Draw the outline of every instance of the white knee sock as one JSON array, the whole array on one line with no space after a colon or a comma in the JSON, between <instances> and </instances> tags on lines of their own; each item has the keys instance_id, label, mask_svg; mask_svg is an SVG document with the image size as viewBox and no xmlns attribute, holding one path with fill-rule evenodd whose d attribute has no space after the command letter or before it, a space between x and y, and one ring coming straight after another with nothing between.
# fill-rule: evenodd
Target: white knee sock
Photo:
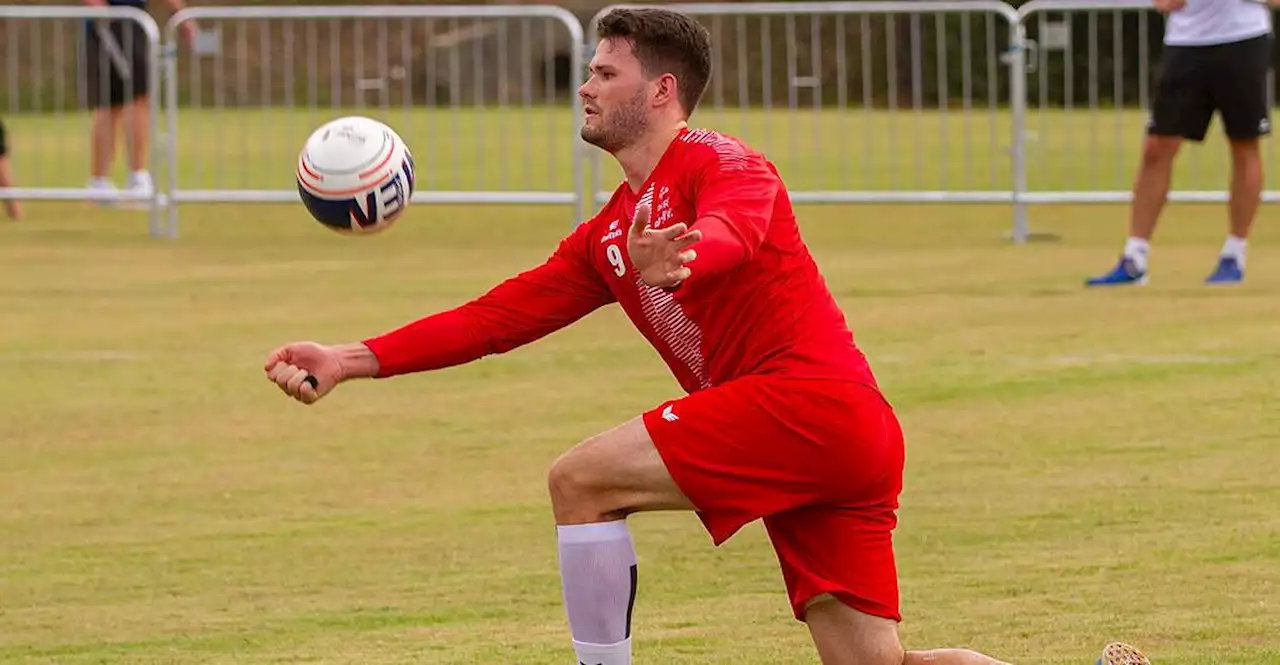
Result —
<instances>
[{"instance_id":1,"label":"white knee sock","mask_svg":"<svg viewBox=\"0 0 1280 665\"><path fill-rule=\"evenodd\" d=\"M581 665L631 665L630 625L636 590L637 560L631 537L625 520L590 524L557 526L559 556L565 608L570 626L575 654Z\"/></svg>"}]
</instances>

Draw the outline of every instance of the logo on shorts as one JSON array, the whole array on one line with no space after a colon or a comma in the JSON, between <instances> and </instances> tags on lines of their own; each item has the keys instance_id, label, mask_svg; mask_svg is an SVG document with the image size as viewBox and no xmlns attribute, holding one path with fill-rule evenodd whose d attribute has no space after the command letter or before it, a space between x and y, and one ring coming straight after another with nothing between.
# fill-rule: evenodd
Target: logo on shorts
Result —
<instances>
[{"instance_id":1,"label":"logo on shorts","mask_svg":"<svg viewBox=\"0 0 1280 665\"><path fill-rule=\"evenodd\" d=\"M673 406L668 404L663 410L661 415L664 420L669 422L673 422L679 419L673 412Z\"/></svg>"}]
</instances>

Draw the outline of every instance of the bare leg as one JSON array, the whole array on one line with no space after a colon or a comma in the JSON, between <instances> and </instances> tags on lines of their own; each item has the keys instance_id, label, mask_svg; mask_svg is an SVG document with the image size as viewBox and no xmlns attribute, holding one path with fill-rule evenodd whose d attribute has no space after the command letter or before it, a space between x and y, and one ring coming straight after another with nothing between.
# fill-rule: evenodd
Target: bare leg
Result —
<instances>
[{"instance_id":1,"label":"bare leg","mask_svg":"<svg viewBox=\"0 0 1280 665\"><path fill-rule=\"evenodd\" d=\"M101 108L95 110L92 125L91 152L91 175L95 180L108 179L114 155L116 135L120 127L122 118L121 109L117 108L109 109Z\"/></svg>"},{"instance_id":2,"label":"bare leg","mask_svg":"<svg viewBox=\"0 0 1280 665\"><path fill-rule=\"evenodd\" d=\"M128 147L128 165L131 172L146 171L149 146L150 109L148 96L142 95L129 104L129 121L130 133Z\"/></svg>"},{"instance_id":3,"label":"bare leg","mask_svg":"<svg viewBox=\"0 0 1280 665\"><path fill-rule=\"evenodd\" d=\"M1134 184L1129 235L1133 238L1150 241L1156 227L1171 187L1173 165L1182 142L1182 138L1161 136L1148 136L1145 146L1141 164Z\"/></svg>"},{"instance_id":4,"label":"bare leg","mask_svg":"<svg viewBox=\"0 0 1280 665\"><path fill-rule=\"evenodd\" d=\"M1171 187L1173 166L1182 142L1181 137L1148 135L1145 145L1140 166L1133 185L1133 200L1131 205L1129 231L1119 264L1109 273L1087 279L1086 284L1090 286L1100 286L1126 284L1141 284L1146 282L1150 243Z\"/></svg>"},{"instance_id":5,"label":"bare leg","mask_svg":"<svg viewBox=\"0 0 1280 665\"><path fill-rule=\"evenodd\" d=\"M804 618L824 665L1009 665L1004 662L973 651L961 649L942 649L926 651L903 651L899 639L896 621L859 612L825 594L814 599L808 604Z\"/></svg>"},{"instance_id":6,"label":"bare leg","mask_svg":"<svg viewBox=\"0 0 1280 665\"><path fill-rule=\"evenodd\" d=\"M1233 174L1230 193L1229 215L1232 235L1240 239L1247 239L1260 205L1260 200L1263 184L1263 163L1258 139L1230 141L1233 160Z\"/></svg>"},{"instance_id":7,"label":"bare leg","mask_svg":"<svg viewBox=\"0 0 1280 665\"><path fill-rule=\"evenodd\" d=\"M131 194L149 194L155 190L150 172L146 169L149 145L150 109L147 95L143 95L129 103L127 112L128 142L127 160L130 171L127 186Z\"/></svg>"},{"instance_id":8,"label":"bare leg","mask_svg":"<svg viewBox=\"0 0 1280 665\"><path fill-rule=\"evenodd\" d=\"M1246 263L1247 241L1260 204L1263 185L1263 167L1258 138L1231 139L1231 150L1233 164L1229 208L1230 231L1221 248L1216 268L1206 279L1207 284L1232 284L1242 282Z\"/></svg>"},{"instance_id":9,"label":"bare leg","mask_svg":"<svg viewBox=\"0 0 1280 665\"><path fill-rule=\"evenodd\" d=\"M637 417L585 441L560 456L551 469L548 481L556 522L560 525L585 524L625 519L627 515L642 511L669 510L693 510L693 505L681 491L667 470L641 419Z\"/></svg>"},{"instance_id":10,"label":"bare leg","mask_svg":"<svg viewBox=\"0 0 1280 665\"><path fill-rule=\"evenodd\" d=\"M12 177L10 161L7 156L0 156L0 188L9 188L14 186L14 182ZM12 219L17 219L21 218L21 209L18 201L11 199L4 199L4 205L7 215Z\"/></svg>"}]
</instances>

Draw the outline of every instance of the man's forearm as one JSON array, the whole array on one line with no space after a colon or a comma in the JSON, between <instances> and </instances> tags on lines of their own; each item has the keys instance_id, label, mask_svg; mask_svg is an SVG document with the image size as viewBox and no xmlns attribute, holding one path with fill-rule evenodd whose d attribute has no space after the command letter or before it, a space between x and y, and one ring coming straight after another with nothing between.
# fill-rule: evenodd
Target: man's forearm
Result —
<instances>
[{"instance_id":1,"label":"man's forearm","mask_svg":"<svg viewBox=\"0 0 1280 665\"><path fill-rule=\"evenodd\" d=\"M379 374L380 366L378 358L368 346L360 342L355 342L336 346L339 356L339 362L343 369L344 379L359 379L374 378Z\"/></svg>"}]
</instances>

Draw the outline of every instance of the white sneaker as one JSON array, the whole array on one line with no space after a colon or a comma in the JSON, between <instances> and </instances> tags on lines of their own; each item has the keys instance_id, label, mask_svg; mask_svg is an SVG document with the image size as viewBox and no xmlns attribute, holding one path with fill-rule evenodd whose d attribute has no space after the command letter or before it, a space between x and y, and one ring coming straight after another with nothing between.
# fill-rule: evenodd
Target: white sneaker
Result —
<instances>
[{"instance_id":1,"label":"white sneaker","mask_svg":"<svg viewBox=\"0 0 1280 665\"><path fill-rule=\"evenodd\" d=\"M140 171L129 175L128 191L130 195L150 198L153 192L154 184L150 174L146 171ZM148 203L144 201L135 200L126 202L128 207L134 209L148 207Z\"/></svg>"},{"instance_id":2,"label":"white sneaker","mask_svg":"<svg viewBox=\"0 0 1280 665\"><path fill-rule=\"evenodd\" d=\"M113 182L106 178L94 178L89 181L87 188L92 192L99 195L91 198L91 202L104 207L111 207L117 205L118 201L115 197L118 191Z\"/></svg>"},{"instance_id":3,"label":"white sneaker","mask_svg":"<svg viewBox=\"0 0 1280 665\"><path fill-rule=\"evenodd\" d=\"M130 174L128 179L129 187L133 190L146 191L148 194L154 186L154 183L151 174L147 171L143 170Z\"/></svg>"}]
</instances>

